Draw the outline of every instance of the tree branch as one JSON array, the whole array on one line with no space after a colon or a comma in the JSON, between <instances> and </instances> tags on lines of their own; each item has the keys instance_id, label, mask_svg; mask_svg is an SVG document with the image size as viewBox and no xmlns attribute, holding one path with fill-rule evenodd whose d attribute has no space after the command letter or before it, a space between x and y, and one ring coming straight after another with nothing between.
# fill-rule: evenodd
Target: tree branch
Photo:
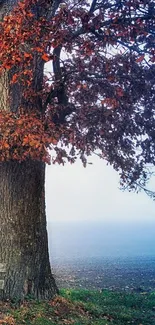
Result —
<instances>
[{"instance_id":1,"label":"tree branch","mask_svg":"<svg viewBox=\"0 0 155 325\"><path fill-rule=\"evenodd\" d=\"M116 25L122 23L122 24L126 23L130 23L130 25L132 21L136 21L138 19L145 20L154 19L154 15L146 14L148 15L134 17L128 18L123 17L118 19L117 22L112 19L107 20L100 24L100 28L107 27L111 25ZM85 34L89 32L93 32L97 29L93 25L89 27L90 28L86 30L84 27L80 27L76 32L72 33L72 39L74 39L81 35ZM150 30L150 33L154 35L153 31L151 32Z\"/></svg>"},{"instance_id":2,"label":"tree branch","mask_svg":"<svg viewBox=\"0 0 155 325\"><path fill-rule=\"evenodd\" d=\"M47 13L47 14L46 18L49 20L53 17L54 17L55 14L57 9L58 9L59 6L62 1L63 0L51 0L51 5Z\"/></svg>"},{"instance_id":3,"label":"tree branch","mask_svg":"<svg viewBox=\"0 0 155 325\"><path fill-rule=\"evenodd\" d=\"M57 125L63 124L65 121L67 116L69 116L74 110L75 112L75 106L68 101L68 97L66 93L66 88L65 81L66 83L67 74L63 67L60 66L60 57L62 48L61 44L60 46L56 47L53 52L54 59L53 60L53 70L55 78L55 86L48 95L45 104L45 108L46 110L48 104L52 104L53 99L57 97L58 104L60 108L57 113L55 113L52 117L52 121Z\"/></svg>"},{"instance_id":4,"label":"tree branch","mask_svg":"<svg viewBox=\"0 0 155 325\"><path fill-rule=\"evenodd\" d=\"M93 13L95 10L96 5L97 1L98 0L93 0L90 8L89 13Z\"/></svg>"}]
</instances>

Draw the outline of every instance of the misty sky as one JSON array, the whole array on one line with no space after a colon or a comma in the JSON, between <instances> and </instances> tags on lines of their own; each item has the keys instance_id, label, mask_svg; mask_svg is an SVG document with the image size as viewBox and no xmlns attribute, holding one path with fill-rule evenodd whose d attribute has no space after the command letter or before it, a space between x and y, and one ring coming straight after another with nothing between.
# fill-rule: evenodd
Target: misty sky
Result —
<instances>
[{"instance_id":1,"label":"misty sky","mask_svg":"<svg viewBox=\"0 0 155 325\"><path fill-rule=\"evenodd\" d=\"M119 190L119 178L117 172L114 171L111 166L106 166L106 164L96 156L94 156L88 160L94 163L86 168L85 169L80 161L73 165L67 164L64 166L55 165L47 166L46 173L46 208L48 221L81 221L107 221L109 222L114 221L149 222L155 220L155 203L144 193L130 193L127 191L123 192ZM152 180L151 185L155 189L155 180Z\"/></svg>"},{"instance_id":2,"label":"misty sky","mask_svg":"<svg viewBox=\"0 0 155 325\"><path fill-rule=\"evenodd\" d=\"M96 156L94 156L88 160L94 164L92 165L88 165L87 168L83 167L81 162L79 161L73 165L67 164L64 166L55 165L47 166L46 173L46 203L47 221L76 221L106 221L110 222L117 221L129 221L133 222L140 221L149 222L155 220L155 202L144 193L130 193L127 191L123 192L119 190L119 177L117 172L110 166L106 166L105 162ZM45 66L45 73L52 70L52 63L48 62ZM155 191L155 177L151 182L151 188ZM62 58L65 58L65 53L62 51Z\"/></svg>"}]
</instances>

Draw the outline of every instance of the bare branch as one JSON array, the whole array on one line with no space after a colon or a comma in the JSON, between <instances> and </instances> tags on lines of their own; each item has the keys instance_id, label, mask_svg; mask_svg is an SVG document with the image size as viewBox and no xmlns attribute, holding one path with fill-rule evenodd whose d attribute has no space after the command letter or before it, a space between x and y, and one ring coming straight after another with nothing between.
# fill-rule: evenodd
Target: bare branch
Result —
<instances>
[{"instance_id":1,"label":"bare branch","mask_svg":"<svg viewBox=\"0 0 155 325\"><path fill-rule=\"evenodd\" d=\"M96 5L97 1L98 0L93 0L90 8L89 13L93 13L95 10Z\"/></svg>"}]
</instances>

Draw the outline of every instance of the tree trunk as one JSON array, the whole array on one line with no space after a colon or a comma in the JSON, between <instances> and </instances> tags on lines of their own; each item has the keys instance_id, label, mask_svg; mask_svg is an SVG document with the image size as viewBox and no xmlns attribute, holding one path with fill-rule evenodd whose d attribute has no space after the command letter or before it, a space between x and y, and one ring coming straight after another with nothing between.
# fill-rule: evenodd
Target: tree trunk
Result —
<instances>
[{"instance_id":1,"label":"tree trunk","mask_svg":"<svg viewBox=\"0 0 155 325\"><path fill-rule=\"evenodd\" d=\"M58 291L53 277L51 273L48 251L48 246L46 225L45 204L45 191L44 187L45 173L45 165L43 162L29 160L21 162L15 161L4 162L0 163L0 300L11 299L22 299L27 295L31 295L36 298L41 299L51 299Z\"/></svg>"}]
</instances>

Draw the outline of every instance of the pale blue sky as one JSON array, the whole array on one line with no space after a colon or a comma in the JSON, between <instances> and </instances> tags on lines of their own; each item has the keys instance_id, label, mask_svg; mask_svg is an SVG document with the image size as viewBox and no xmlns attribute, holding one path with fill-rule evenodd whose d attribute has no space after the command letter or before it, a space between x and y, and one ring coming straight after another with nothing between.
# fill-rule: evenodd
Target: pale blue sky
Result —
<instances>
[{"instance_id":1,"label":"pale blue sky","mask_svg":"<svg viewBox=\"0 0 155 325\"><path fill-rule=\"evenodd\" d=\"M93 163L86 168L83 167L80 161L79 161L73 165L67 164L64 166L55 165L47 166L46 175L46 208L48 221L83 221L107 221L109 222L117 221L137 222L135 221L147 222L155 221L155 203L144 193L130 193L127 191L123 192L119 190L119 178L117 172L114 171L111 166L106 166L105 162L95 156L90 159ZM152 185L155 189L155 181L153 180Z\"/></svg>"}]
</instances>

